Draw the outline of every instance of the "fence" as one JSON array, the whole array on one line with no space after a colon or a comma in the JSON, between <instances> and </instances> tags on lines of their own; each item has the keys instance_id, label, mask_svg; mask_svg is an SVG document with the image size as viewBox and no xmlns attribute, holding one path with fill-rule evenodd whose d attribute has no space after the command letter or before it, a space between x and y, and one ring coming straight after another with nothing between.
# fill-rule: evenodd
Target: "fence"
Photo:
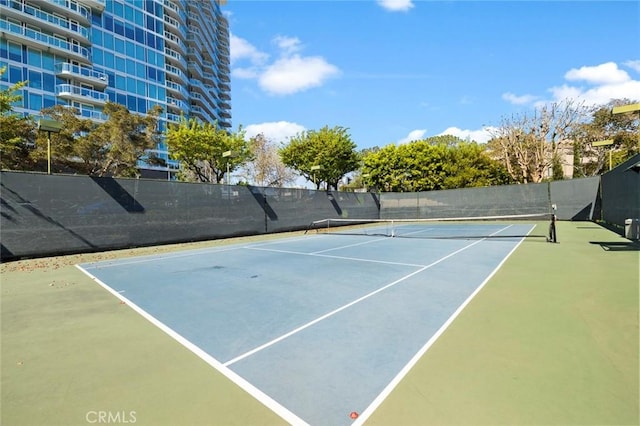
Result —
<instances>
[{"instance_id":1,"label":"fence","mask_svg":"<svg viewBox=\"0 0 640 426\"><path fill-rule=\"evenodd\" d=\"M602 177L597 177L547 183L411 193L362 193L184 183L153 180L121 179L9 172L0 172L0 256L1 260L193 241L305 229L312 221L328 218L416 218L506 215L550 212L552 203L558 207L556 213L560 220L602 220L622 229L626 218L640 218L640 154Z\"/></svg>"}]
</instances>

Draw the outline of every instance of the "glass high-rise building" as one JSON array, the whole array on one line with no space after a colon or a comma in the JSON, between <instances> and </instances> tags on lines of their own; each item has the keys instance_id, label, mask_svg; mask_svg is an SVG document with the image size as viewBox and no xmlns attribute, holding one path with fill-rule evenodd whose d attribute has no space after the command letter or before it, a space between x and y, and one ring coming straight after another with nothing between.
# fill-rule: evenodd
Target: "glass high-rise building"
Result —
<instances>
[{"instance_id":1,"label":"glass high-rise building","mask_svg":"<svg viewBox=\"0 0 640 426\"><path fill-rule=\"evenodd\" d=\"M229 48L229 25L220 8L227 0L0 0L0 66L8 68L0 82L3 89L26 79L29 85L22 90L23 103L14 110L27 114L39 115L42 108L58 105L73 107L79 116L98 121L105 120L102 110L107 101L123 104L132 112L144 114L155 105L162 105L161 130L169 123L178 121L181 114L188 118L192 117L227 128L231 127ZM168 158L167 147L161 143L157 148L157 156L167 161L167 166L140 165L143 176L165 178L177 170L178 164Z\"/></svg>"}]
</instances>

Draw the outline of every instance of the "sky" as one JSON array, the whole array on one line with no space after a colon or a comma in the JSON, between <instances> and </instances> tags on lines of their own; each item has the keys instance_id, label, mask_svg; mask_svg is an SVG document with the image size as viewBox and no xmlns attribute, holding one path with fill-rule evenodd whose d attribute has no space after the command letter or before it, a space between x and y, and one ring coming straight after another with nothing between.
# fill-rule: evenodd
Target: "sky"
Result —
<instances>
[{"instance_id":1,"label":"sky","mask_svg":"<svg viewBox=\"0 0 640 426\"><path fill-rule=\"evenodd\" d=\"M338 126L346 128L358 149L404 143L433 136L448 134L483 143L490 138L491 128L499 126L502 119L521 114L528 114L547 103L570 101L602 106L612 99L627 99L640 102L640 1L543 1L333 0L317 1L299 0L279 1L229 0L222 8L229 21L230 33L232 118L235 131L242 125L248 138L262 132L272 142L284 143L300 132Z\"/></svg>"}]
</instances>

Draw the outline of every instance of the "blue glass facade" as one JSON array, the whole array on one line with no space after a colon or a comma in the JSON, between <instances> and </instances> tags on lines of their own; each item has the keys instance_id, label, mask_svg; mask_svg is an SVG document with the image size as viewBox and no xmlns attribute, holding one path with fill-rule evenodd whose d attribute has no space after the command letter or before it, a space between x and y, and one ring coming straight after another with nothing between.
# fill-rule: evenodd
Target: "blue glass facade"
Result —
<instances>
[{"instance_id":1,"label":"blue glass facade","mask_svg":"<svg viewBox=\"0 0 640 426\"><path fill-rule=\"evenodd\" d=\"M143 114L156 105L162 106L161 128L179 119L181 114L208 122L217 122L221 127L231 128L229 49L228 23L221 12L222 0L0 0L0 67L8 67L0 82L3 88L28 79L28 86L23 89L23 100L17 111L38 116L41 109L57 105L73 107L79 116L98 121L105 120L101 110L107 101L123 104L131 111ZM177 170L178 164L168 159L166 146L159 144L157 154L167 161L168 167L140 165L149 175L155 171L164 174Z\"/></svg>"}]
</instances>

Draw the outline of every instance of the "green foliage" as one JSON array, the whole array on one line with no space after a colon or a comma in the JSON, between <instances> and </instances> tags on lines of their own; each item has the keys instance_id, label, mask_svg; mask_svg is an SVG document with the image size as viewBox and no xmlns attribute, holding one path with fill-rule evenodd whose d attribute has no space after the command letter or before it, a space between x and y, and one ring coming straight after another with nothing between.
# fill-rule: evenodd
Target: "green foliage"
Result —
<instances>
[{"instance_id":1,"label":"green foliage","mask_svg":"<svg viewBox=\"0 0 640 426\"><path fill-rule=\"evenodd\" d=\"M574 143L574 177L593 176L606 172L610 166L609 162L611 158L611 166L614 167L640 152L640 113L634 112L623 114L612 114L613 107L638 102L625 99L612 100L612 101L605 105L594 107L591 111L591 120L586 121L576 128L572 136ZM611 139L615 142L611 145L599 147L593 147L591 143L607 139Z\"/></svg>"},{"instance_id":2,"label":"green foliage","mask_svg":"<svg viewBox=\"0 0 640 426\"><path fill-rule=\"evenodd\" d=\"M60 133L51 133L51 162L52 172L71 172L90 175L97 175L99 167L92 168L92 162L99 157L91 151L86 152L86 135L97 126L91 120L77 118L74 108L69 108L58 105L51 108L43 109L42 114L63 124ZM30 156L39 170L45 170L47 158L47 139L48 135L44 132L38 132L35 148L31 151Z\"/></svg>"},{"instance_id":3,"label":"green foliage","mask_svg":"<svg viewBox=\"0 0 640 426\"><path fill-rule=\"evenodd\" d=\"M230 133L214 124L201 122L192 118L187 121L184 117L178 125L170 125L166 134L166 141L169 147L170 156L181 162L183 171L179 177L181 180L222 183L228 170L230 174L240 166L253 158L249 144L244 137L245 133L241 128L236 132ZM224 153L231 151L232 155L224 157Z\"/></svg>"},{"instance_id":4,"label":"green foliage","mask_svg":"<svg viewBox=\"0 0 640 426\"><path fill-rule=\"evenodd\" d=\"M26 170L30 169L28 142L33 139L35 132L35 124L30 118L22 116L13 112L13 105L20 102L22 98L18 91L27 84L21 81L5 90L0 90L0 167L3 169L22 170ZM6 66L0 69L0 76L6 72Z\"/></svg>"},{"instance_id":5,"label":"green foliage","mask_svg":"<svg viewBox=\"0 0 640 426\"><path fill-rule=\"evenodd\" d=\"M315 184L318 190L321 186L322 182L326 182L329 187L337 188L340 181L346 174L355 170L359 167L359 157L355 144L351 139L347 129L339 126L330 129L327 125L319 130L306 131L291 138L290 142L279 150L282 161L287 166L297 171L302 176Z\"/></svg>"},{"instance_id":6,"label":"green foliage","mask_svg":"<svg viewBox=\"0 0 640 426\"><path fill-rule=\"evenodd\" d=\"M508 182L506 171L495 161L486 155L482 146L474 142L467 142L455 137L436 137L397 146L392 144L364 155L362 171L366 185L382 191L406 192L448 189L499 184Z\"/></svg>"}]
</instances>

